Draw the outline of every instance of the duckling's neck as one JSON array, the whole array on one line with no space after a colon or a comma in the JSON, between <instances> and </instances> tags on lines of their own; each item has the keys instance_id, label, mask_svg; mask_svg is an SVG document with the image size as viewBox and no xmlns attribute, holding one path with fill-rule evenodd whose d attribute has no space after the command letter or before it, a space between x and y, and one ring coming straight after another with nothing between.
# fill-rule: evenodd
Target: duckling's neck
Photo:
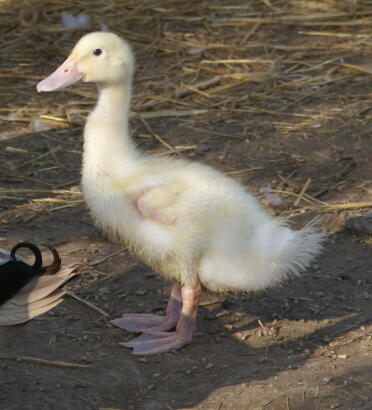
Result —
<instances>
[{"instance_id":1,"label":"duckling's neck","mask_svg":"<svg viewBox=\"0 0 372 410\"><path fill-rule=\"evenodd\" d=\"M128 83L109 85L98 85L98 100L96 106L89 116L86 125L84 135L84 166L89 165L109 172L123 166L128 166L137 156L134 144L130 137L128 127L128 117L131 94L131 85L129 80Z\"/></svg>"}]
</instances>

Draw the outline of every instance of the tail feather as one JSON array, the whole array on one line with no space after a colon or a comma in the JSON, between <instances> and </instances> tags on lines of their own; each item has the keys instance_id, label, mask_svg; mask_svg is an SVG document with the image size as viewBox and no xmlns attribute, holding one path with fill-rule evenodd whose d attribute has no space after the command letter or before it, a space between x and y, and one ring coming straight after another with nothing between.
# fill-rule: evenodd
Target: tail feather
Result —
<instances>
[{"instance_id":1,"label":"tail feather","mask_svg":"<svg viewBox=\"0 0 372 410\"><path fill-rule=\"evenodd\" d=\"M37 316L41 315L62 302L62 298L65 293L61 288L67 281L77 274L72 267L64 267L53 275L43 275L33 279L25 286L11 299L3 304L0 309L0 326L8 326L26 322Z\"/></svg>"},{"instance_id":2,"label":"tail feather","mask_svg":"<svg viewBox=\"0 0 372 410\"><path fill-rule=\"evenodd\" d=\"M46 297L50 294L55 290L60 287L70 279L77 274L72 267L64 267L59 271L52 275L42 275L31 281L19 291L17 295L13 298L13 302L18 305L29 304L37 301Z\"/></svg>"},{"instance_id":3,"label":"tail feather","mask_svg":"<svg viewBox=\"0 0 372 410\"><path fill-rule=\"evenodd\" d=\"M10 326L27 322L29 320L45 313L53 308L63 301L62 297L65 293L62 289L53 295L48 296L40 301L35 302L29 305L24 305L18 306L11 304L2 309L0 317L0 326Z\"/></svg>"},{"instance_id":4,"label":"tail feather","mask_svg":"<svg viewBox=\"0 0 372 410\"><path fill-rule=\"evenodd\" d=\"M291 275L297 275L302 271L309 267L317 255L321 252L326 235L320 232L318 227L316 225L318 220L314 219L308 223L305 227L298 231L291 231L293 234L293 238L288 241L283 252L276 263L283 269L281 269L285 276Z\"/></svg>"},{"instance_id":5,"label":"tail feather","mask_svg":"<svg viewBox=\"0 0 372 410\"><path fill-rule=\"evenodd\" d=\"M292 267L289 266L290 271L295 274L297 274L302 270L308 268L315 258L321 251L323 248L323 243L327 236L323 233L319 232L319 229L316 225L316 220L313 220L302 229L299 231L295 232L295 238L289 245L289 250L292 254Z\"/></svg>"},{"instance_id":6,"label":"tail feather","mask_svg":"<svg viewBox=\"0 0 372 410\"><path fill-rule=\"evenodd\" d=\"M299 274L304 270L309 267L315 258L322 250L322 244L326 235L320 232L319 228L316 226L317 220L311 220L305 227L298 231L293 230L288 227L285 220L277 220L271 221L266 225L260 228L255 238L255 242L256 256L260 262L256 264L261 268L256 268L262 272L250 283L252 290L258 290L273 286L290 277Z\"/></svg>"},{"instance_id":7,"label":"tail feather","mask_svg":"<svg viewBox=\"0 0 372 410\"><path fill-rule=\"evenodd\" d=\"M295 231L289 228L285 220L274 220L270 219L264 223L258 224L254 233L250 232L246 241L229 239L228 241L221 240L221 246L216 248L213 253L207 254L202 258L199 268L199 277L204 286L211 291L223 292L234 291L246 292L259 291L276 285L291 276L296 275L308 267L321 250L325 235L319 232L315 220L308 224L301 231ZM229 248L225 247L234 244Z\"/></svg>"}]
</instances>

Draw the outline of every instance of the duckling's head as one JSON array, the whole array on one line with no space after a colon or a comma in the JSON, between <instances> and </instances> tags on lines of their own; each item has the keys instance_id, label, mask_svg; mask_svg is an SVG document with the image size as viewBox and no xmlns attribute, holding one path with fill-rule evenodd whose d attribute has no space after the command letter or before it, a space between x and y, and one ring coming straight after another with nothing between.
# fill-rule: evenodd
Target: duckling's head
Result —
<instances>
[{"instance_id":1,"label":"duckling's head","mask_svg":"<svg viewBox=\"0 0 372 410\"><path fill-rule=\"evenodd\" d=\"M80 80L87 82L94 82L101 86L110 85L114 85L131 80L134 69L134 58L130 46L123 40L115 34L107 32L93 32L82 37L75 46L70 55L59 68L49 76L37 84L37 92L59 90Z\"/></svg>"}]
</instances>

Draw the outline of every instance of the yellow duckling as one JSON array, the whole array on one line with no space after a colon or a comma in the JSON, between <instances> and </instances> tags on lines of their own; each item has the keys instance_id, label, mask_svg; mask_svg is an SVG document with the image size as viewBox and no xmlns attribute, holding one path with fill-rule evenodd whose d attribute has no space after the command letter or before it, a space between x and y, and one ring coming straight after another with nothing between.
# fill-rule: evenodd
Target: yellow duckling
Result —
<instances>
[{"instance_id":1,"label":"yellow duckling","mask_svg":"<svg viewBox=\"0 0 372 410\"><path fill-rule=\"evenodd\" d=\"M273 219L240 184L211 167L198 163L142 153L135 146L128 133L128 114L134 65L134 58L129 44L113 33L95 32L81 38L66 61L53 73L37 85L38 92L58 90L80 80L97 83L98 100L85 125L82 183L85 200L97 224L112 237L129 248L139 257L174 283L165 316L126 314L112 322L123 329L144 333L132 341L121 345L133 348L133 354L154 354L180 348L190 342L194 331L199 300L202 288L218 292L240 292L257 291L278 284L284 279L308 267L320 250L323 237L311 224L299 231L293 231L281 220Z\"/></svg>"}]
</instances>

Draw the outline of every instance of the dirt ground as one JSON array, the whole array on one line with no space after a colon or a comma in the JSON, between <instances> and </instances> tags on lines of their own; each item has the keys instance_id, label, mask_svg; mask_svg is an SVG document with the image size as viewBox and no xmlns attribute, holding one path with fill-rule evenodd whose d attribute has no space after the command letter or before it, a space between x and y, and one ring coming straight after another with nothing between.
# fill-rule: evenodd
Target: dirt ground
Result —
<instances>
[{"instance_id":1,"label":"dirt ground","mask_svg":"<svg viewBox=\"0 0 372 410\"><path fill-rule=\"evenodd\" d=\"M103 409L161 410L166 409L372 409L372 237L352 234L343 228L347 217L364 213L371 207L372 173L371 114L372 92L372 7L368 1L294 1L258 0L250 2L152 1L31 1L1 2L0 139L0 247L9 249L19 240L56 245L65 264L76 264L80 275L68 286L70 294L56 309L30 322L4 352L8 357L0 359L0 410ZM139 147L147 152L169 152L209 164L235 177L273 213L289 217L296 228L320 214L324 230L329 233L323 254L308 271L277 288L253 295L207 295L200 306L197 332L191 344L177 352L138 358L117 344L134 336L108 324L107 320L126 312L162 312L167 301L170 284L97 231L81 198L79 183L84 118L94 103L95 91L92 85L81 85L56 94L36 95L35 83L55 68L81 34L97 29L100 22L130 40L137 55L137 72L134 86L131 127ZM75 14L86 13L93 18L85 29L65 29L60 23L60 13L64 10ZM270 186L279 206L261 191ZM48 360L43 365L19 356ZM54 360L68 363L70 367L53 366Z\"/></svg>"}]
</instances>

